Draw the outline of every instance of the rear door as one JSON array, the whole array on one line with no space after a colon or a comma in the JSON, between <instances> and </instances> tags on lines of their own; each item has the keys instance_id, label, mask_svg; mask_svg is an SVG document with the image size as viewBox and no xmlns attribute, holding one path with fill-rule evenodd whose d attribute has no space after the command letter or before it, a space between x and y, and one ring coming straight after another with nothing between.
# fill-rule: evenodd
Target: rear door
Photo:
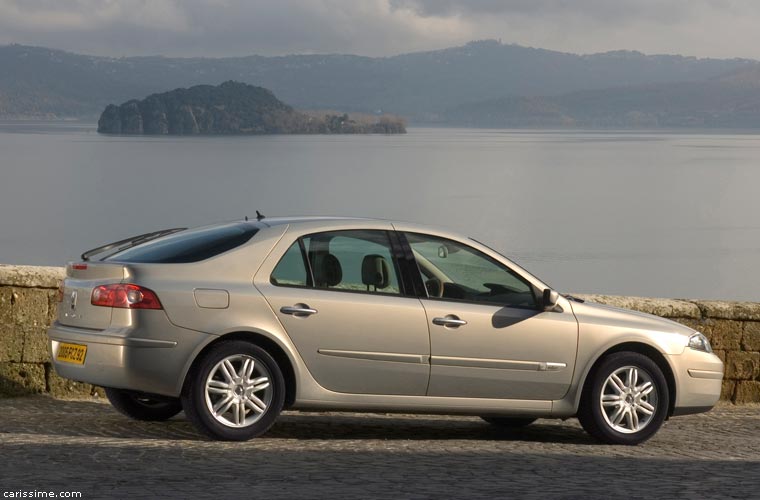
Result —
<instances>
[{"instance_id":1,"label":"rear door","mask_svg":"<svg viewBox=\"0 0 760 500\"><path fill-rule=\"evenodd\" d=\"M406 290L399 271L400 250L392 241L391 225L386 227L315 232L304 234L289 230L256 275L255 284L265 296L294 343L315 380L326 389L344 393L369 394L424 395L428 386L430 343L425 312L418 298Z\"/></svg>"}]
</instances>

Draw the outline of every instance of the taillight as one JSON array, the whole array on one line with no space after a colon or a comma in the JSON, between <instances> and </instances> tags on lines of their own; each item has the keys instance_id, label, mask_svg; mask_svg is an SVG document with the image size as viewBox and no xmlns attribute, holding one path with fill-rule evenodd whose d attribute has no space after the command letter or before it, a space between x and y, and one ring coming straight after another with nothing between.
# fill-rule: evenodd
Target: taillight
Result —
<instances>
[{"instance_id":1,"label":"taillight","mask_svg":"<svg viewBox=\"0 0 760 500\"><path fill-rule=\"evenodd\" d=\"M58 288L57 292L56 297L57 302L60 303L63 301L64 291L64 285L62 281Z\"/></svg>"},{"instance_id":2,"label":"taillight","mask_svg":"<svg viewBox=\"0 0 760 500\"><path fill-rule=\"evenodd\" d=\"M146 288L132 284L111 284L109 285L102 285L94 288L91 297L91 304L95 306L135 309L162 309L162 306L156 294L152 291Z\"/></svg>"}]
</instances>

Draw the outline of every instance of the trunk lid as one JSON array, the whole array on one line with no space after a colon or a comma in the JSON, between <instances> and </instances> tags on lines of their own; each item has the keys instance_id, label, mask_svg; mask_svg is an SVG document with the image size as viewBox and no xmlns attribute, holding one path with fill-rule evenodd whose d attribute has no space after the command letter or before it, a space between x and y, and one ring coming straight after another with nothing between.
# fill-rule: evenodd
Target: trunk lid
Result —
<instances>
[{"instance_id":1,"label":"trunk lid","mask_svg":"<svg viewBox=\"0 0 760 500\"><path fill-rule=\"evenodd\" d=\"M63 283L63 295L58 311L58 322L68 326L101 330L106 328L111 324L112 308L93 306L91 302L92 291L95 287L105 284L118 283L124 280L127 275L127 267L117 263L91 262L72 262L66 266L66 276Z\"/></svg>"}]
</instances>

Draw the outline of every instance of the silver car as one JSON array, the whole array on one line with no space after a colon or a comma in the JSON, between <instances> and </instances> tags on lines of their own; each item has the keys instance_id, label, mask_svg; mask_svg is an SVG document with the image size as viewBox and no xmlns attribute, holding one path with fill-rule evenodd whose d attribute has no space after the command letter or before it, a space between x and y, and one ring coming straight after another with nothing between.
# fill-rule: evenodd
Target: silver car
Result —
<instances>
[{"instance_id":1,"label":"silver car","mask_svg":"<svg viewBox=\"0 0 760 500\"><path fill-rule=\"evenodd\" d=\"M578 418L588 433L606 443L637 444L651 437L669 416L708 411L720 397L723 366L704 335L680 324L645 314L593 304L558 292L486 245L452 232L408 223L354 218L259 218L188 229L174 229L138 236L89 251L67 266L57 320L48 331L54 367L61 376L102 386L116 410L140 420L165 420L184 410L189 420L203 433L222 440L246 440L265 433L283 409L406 412L475 415L496 426L519 428L539 418Z\"/></svg>"}]
</instances>

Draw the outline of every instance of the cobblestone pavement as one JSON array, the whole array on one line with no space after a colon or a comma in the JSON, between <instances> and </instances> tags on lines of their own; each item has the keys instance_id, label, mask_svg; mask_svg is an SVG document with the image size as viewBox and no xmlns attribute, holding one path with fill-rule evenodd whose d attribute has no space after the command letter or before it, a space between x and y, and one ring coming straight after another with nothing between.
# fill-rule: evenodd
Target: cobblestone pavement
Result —
<instances>
[{"instance_id":1,"label":"cobblestone pavement","mask_svg":"<svg viewBox=\"0 0 760 500\"><path fill-rule=\"evenodd\" d=\"M541 420L521 431L499 431L477 418L371 414L284 413L266 436L244 443L213 442L200 437L181 414L165 424L130 421L99 401L60 401L41 396L0 400L0 491L67 490L82 491L82 498L120 497L238 498L538 498L543 499L638 498L760 498L760 406L720 406L707 414L672 418L651 441L634 448L595 444L574 421Z\"/></svg>"}]
</instances>

